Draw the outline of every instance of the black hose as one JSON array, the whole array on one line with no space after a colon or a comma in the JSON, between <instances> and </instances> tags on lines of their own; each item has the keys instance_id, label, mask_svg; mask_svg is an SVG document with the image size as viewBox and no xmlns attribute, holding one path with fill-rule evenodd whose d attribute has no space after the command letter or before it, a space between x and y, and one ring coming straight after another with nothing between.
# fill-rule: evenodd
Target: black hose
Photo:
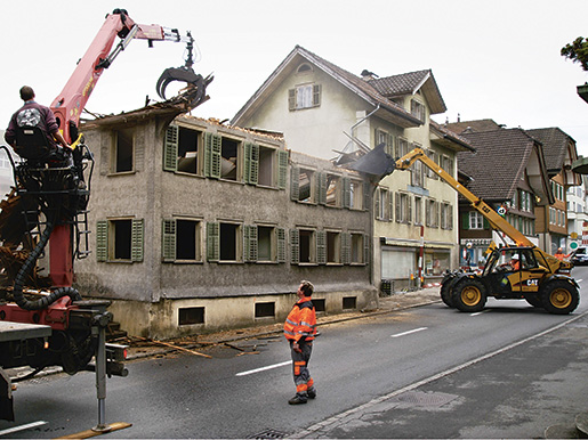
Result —
<instances>
[{"instance_id":1,"label":"black hose","mask_svg":"<svg viewBox=\"0 0 588 440\"><path fill-rule=\"evenodd\" d=\"M53 223L47 222L45 230L41 235L40 240L23 265L16 276L13 294L14 300L18 306L25 310L40 310L45 309L54 302L65 296L69 296L74 301L78 301L82 299L77 289L70 287L61 287L53 291L50 295L42 297L40 300L34 301L27 300L24 296L23 291L23 287L26 279L26 275L34 269L36 261L47 244L54 227Z\"/></svg>"}]
</instances>

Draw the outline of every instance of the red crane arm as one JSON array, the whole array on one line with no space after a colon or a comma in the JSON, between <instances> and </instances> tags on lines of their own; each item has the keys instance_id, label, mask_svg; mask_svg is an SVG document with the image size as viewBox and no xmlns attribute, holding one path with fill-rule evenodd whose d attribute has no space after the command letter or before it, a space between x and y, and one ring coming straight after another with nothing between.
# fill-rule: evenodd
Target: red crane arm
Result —
<instances>
[{"instance_id":1,"label":"red crane arm","mask_svg":"<svg viewBox=\"0 0 588 440\"><path fill-rule=\"evenodd\" d=\"M150 43L155 40L164 40L183 41L177 30L170 30L158 25L140 25L135 23L124 10L115 10L112 14L107 16L106 20L60 93L51 104L51 108L55 115L61 131L66 141L71 144L77 135L74 127L78 126L81 114L104 69L109 67L116 56L129 44L132 39L145 39ZM116 36L122 39L116 48L111 52Z\"/></svg>"}]
</instances>

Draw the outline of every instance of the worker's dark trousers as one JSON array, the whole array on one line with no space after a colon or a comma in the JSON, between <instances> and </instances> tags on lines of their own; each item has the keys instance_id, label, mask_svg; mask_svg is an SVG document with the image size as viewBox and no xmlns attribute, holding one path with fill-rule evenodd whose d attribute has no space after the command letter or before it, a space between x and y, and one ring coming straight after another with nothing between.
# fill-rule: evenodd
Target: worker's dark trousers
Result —
<instances>
[{"instance_id":1,"label":"worker's dark trousers","mask_svg":"<svg viewBox=\"0 0 588 440\"><path fill-rule=\"evenodd\" d=\"M293 343L291 340L290 345L293 367L293 376L296 387L297 394L302 398L307 399L307 390L312 390L314 386L314 382L309 372L308 365L312 352L313 345L312 342L306 343L299 343L300 352L295 351L291 348Z\"/></svg>"}]
</instances>

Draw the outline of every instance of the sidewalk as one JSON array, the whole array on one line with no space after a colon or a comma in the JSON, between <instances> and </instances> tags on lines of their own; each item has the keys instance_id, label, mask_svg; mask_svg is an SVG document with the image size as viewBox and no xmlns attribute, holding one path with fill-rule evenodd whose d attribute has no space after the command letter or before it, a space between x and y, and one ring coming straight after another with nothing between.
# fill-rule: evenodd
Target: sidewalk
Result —
<instances>
[{"instance_id":1,"label":"sidewalk","mask_svg":"<svg viewBox=\"0 0 588 440\"><path fill-rule=\"evenodd\" d=\"M270 325L250 327L215 333L191 336L171 341L160 342L134 340L130 337L131 341L128 352L128 360L138 359L161 355L177 350L196 350L212 345L233 342L253 338L281 334L283 326L282 322ZM359 310L333 315L318 314L317 319L317 325L319 326L357 319L425 305L441 301L439 293L440 286L431 286L412 292L398 293L378 298L378 304L372 309Z\"/></svg>"}]
</instances>

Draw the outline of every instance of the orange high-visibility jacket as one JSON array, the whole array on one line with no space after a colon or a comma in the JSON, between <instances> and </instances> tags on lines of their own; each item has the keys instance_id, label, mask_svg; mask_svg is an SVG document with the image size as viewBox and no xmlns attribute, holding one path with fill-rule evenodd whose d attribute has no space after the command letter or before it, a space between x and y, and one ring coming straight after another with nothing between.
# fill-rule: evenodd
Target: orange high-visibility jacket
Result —
<instances>
[{"instance_id":1,"label":"orange high-visibility jacket","mask_svg":"<svg viewBox=\"0 0 588 440\"><path fill-rule=\"evenodd\" d=\"M303 297L296 303L286 319L284 326L284 334L287 339L296 342L312 341L314 339L316 332L316 313L310 297Z\"/></svg>"}]
</instances>

